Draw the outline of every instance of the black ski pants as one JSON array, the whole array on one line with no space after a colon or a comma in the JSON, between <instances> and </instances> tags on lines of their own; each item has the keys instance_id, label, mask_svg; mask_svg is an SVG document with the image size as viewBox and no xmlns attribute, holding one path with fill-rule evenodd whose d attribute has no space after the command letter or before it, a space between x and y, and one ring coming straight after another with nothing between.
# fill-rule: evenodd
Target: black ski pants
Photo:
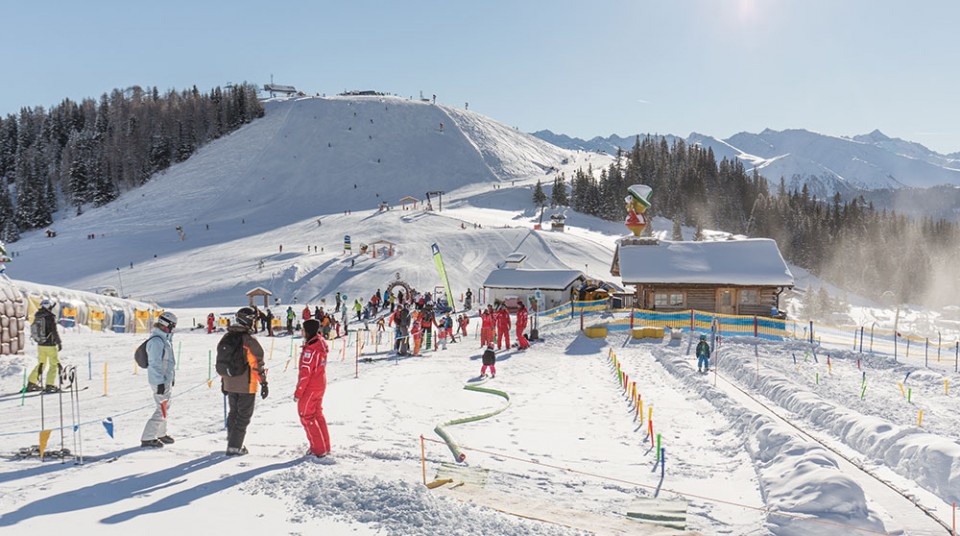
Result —
<instances>
[{"instance_id":1,"label":"black ski pants","mask_svg":"<svg viewBox=\"0 0 960 536\"><path fill-rule=\"evenodd\" d=\"M227 421L228 435L228 447L232 447L239 448L243 446L247 428L251 420L254 411L256 395L255 393L227 393L229 409Z\"/></svg>"}]
</instances>

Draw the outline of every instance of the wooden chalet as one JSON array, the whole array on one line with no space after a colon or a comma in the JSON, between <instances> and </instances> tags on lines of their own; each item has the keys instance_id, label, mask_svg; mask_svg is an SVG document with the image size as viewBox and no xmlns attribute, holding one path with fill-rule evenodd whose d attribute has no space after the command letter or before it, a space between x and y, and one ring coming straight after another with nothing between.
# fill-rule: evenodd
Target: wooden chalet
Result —
<instances>
[{"instance_id":1,"label":"wooden chalet","mask_svg":"<svg viewBox=\"0 0 960 536\"><path fill-rule=\"evenodd\" d=\"M703 242L667 241L641 237L625 237L618 241L611 269L613 275L621 277L624 286L635 286L634 302L637 308L660 311L698 310L723 314L771 316L773 306L779 308L779 297L783 291L794 286L794 278L782 257L775 241L768 239L751 239Z\"/></svg>"}]
</instances>

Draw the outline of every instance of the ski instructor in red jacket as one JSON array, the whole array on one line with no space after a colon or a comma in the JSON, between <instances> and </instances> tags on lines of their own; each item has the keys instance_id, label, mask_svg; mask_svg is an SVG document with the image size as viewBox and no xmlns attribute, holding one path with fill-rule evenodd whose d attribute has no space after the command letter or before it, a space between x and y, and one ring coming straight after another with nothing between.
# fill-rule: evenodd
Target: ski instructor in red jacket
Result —
<instances>
[{"instance_id":1,"label":"ski instructor in red jacket","mask_svg":"<svg viewBox=\"0 0 960 536\"><path fill-rule=\"evenodd\" d=\"M309 319L302 323L303 338L306 342L302 350L299 362L299 377L294 396L298 403L298 413L310 444L310 453L320 459L330 453L330 444L327 426L322 410L322 401L326 386L325 368L327 360L328 348L323 338L318 335L320 324L316 319Z\"/></svg>"}]
</instances>

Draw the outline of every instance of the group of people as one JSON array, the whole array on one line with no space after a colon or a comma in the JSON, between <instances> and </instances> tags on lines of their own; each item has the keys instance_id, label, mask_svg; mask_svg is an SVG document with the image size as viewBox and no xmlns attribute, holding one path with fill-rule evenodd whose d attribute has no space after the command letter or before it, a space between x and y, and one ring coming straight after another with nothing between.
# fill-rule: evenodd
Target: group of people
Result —
<instances>
[{"instance_id":1,"label":"group of people","mask_svg":"<svg viewBox=\"0 0 960 536\"><path fill-rule=\"evenodd\" d=\"M486 309L480 313L481 327L481 347L485 347L496 343L497 349L511 348L510 333L511 324L510 313L506 306L503 302L496 302L496 309L493 304L488 304ZM526 350L530 345L524 333L528 323L528 312L522 300L517 302L516 323L516 333L518 350Z\"/></svg>"},{"instance_id":2,"label":"group of people","mask_svg":"<svg viewBox=\"0 0 960 536\"><path fill-rule=\"evenodd\" d=\"M254 334L259 312L252 307L243 307L235 313L235 323L229 326L218 344L217 371L221 378L221 390L228 403L226 455L245 455L248 451L244 444L247 429L252 419L257 393L265 400L269 393L263 349ZM299 416L310 445L310 455L323 457L330 453L329 435L322 409L322 401L326 386L325 369L328 349L321 332L321 321L308 317L300 326L304 342L299 361L299 375L294 395ZM147 379L156 407L144 428L141 438L141 448L162 447L176 441L168 434L167 425L175 381L176 363L172 340L178 317L173 313L165 310L157 319L146 345L148 364ZM238 348L245 366L239 370L227 370L219 365L229 357L222 354L231 348Z\"/></svg>"}]
</instances>

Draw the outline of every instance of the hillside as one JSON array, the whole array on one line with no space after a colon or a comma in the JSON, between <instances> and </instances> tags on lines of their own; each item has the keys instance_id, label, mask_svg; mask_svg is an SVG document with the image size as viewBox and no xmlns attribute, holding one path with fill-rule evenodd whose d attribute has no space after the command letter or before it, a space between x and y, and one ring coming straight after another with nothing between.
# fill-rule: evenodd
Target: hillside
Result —
<instances>
[{"instance_id":1,"label":"hillside","mask_svg":"<svg viewBox=\"0 0 960 536\"><path fill-rule=\"evenodd\" d=\"M531 265L564 266L544 240L524 240L533 226L532 187L538 179L551 184L555 171L608 164L609 157L564 151L473 112L391 97L298 98L267 103L266 116L201 149L196 155L108 205L77 216L62 214L52 227L58 235L50 239L42 232L26 233L11 249L18 255L6 272L13 278L82 289L106 286L123 287L124 293L174 306L233 303L252 287L269 287L282 300L315 300L340 290L352 295L370 292L399 273L412 284L431 288L437 281L429 245L437 241L443 250L453 286L477 288L495 264L523 243ZM398 244L399 257L374 261L368 257L342 255L344 234L352 235L355 255L361 244L383 239ZM443 212L401 211L398 201L407 195L422 199L426 191L443 191ZM600 247L567 234L573 249L592 250L598 275L605 277L613 241ZM503 210L494 217L469 211L473 205ZM380 201L390 204L392 211L377 212ZM489 229L506 225L519 227L507 232Z\"/></svg>"}]
</instances>

